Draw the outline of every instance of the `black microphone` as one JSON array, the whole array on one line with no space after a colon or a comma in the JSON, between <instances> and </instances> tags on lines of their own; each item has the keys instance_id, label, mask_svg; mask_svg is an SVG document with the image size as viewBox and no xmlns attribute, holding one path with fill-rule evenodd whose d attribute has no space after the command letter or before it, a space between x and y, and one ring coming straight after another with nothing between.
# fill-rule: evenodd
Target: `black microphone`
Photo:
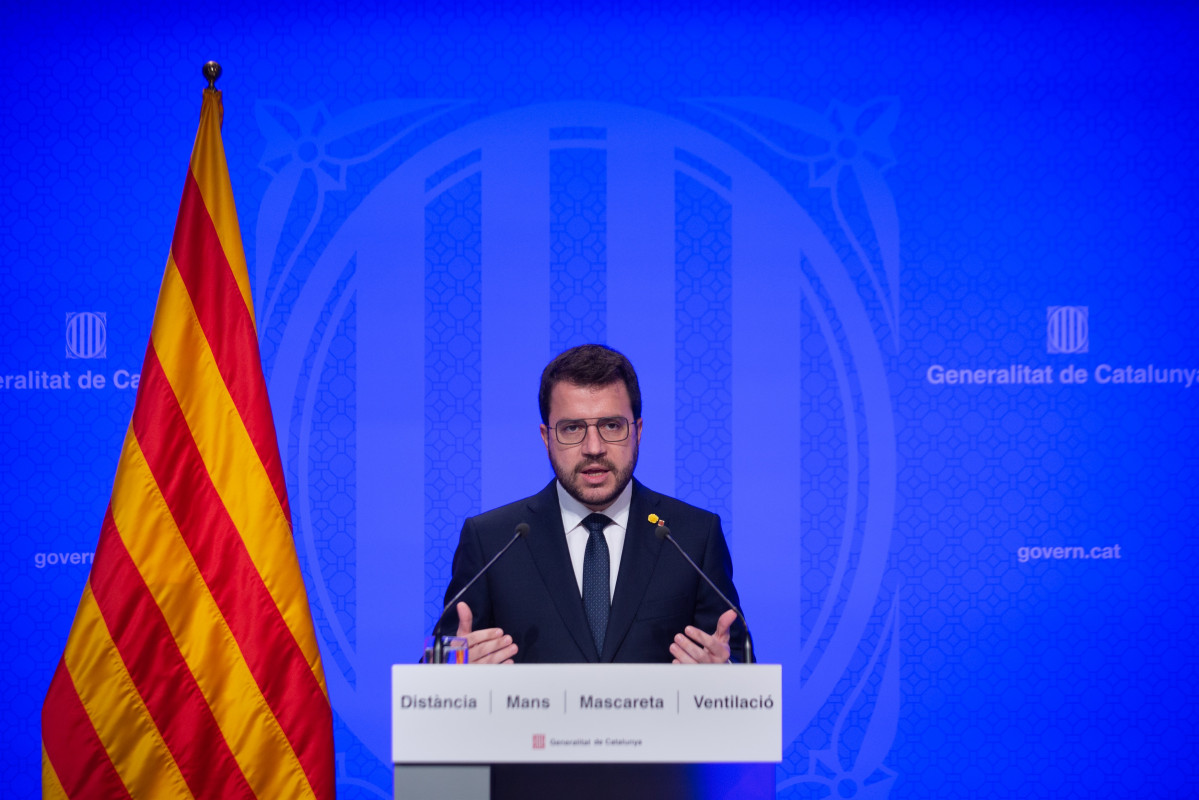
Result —
<instances>
[{"instance_id":1,"label":"black microphone","mask_svg":"<svg viewBox=\"0 0 1199 800\"><path fill-rule=\"evenodd\" d=\"M521 522L515 527L513 536L470 580L445 606L437 619L432 631L433 645L432 649L433 655L432 663L444 663L444 644L438 631L446 614L475 582L485 574L492 566L518 539L522 538L528 534L530 527L526 522Z\"/></svg>"},{"instance_id":2,"label":"black microphone","mask_svg":"<svg viewBox=\"0 0 1199 800\"><path fill-rule=\"evenodd\" d=\"M744 651L746 658L746 663L756 663L753 654L752 641L747 622L741 611L715 584L683 549L671 534L670 530L662 519L653 514L649 518L650 523L656 523L655 534L659 540L665 539L673 545L687 562L707 584L724 602L727 606L736 612L745 629Z\"/></svg>"}]
</instances>

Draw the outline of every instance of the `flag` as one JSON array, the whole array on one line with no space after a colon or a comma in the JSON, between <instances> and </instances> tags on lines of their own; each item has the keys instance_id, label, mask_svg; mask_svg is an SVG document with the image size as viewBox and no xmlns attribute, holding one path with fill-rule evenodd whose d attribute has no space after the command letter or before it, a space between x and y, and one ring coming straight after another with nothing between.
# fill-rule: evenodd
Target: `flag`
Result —
<instances>
[{"instance_id":1,"label":"flag","mask_svg":"<svg viewBox=\"0 0 1199 800\"><path fill-rule=\"evenodd\" d=\"M289 506L259 352L249 283L221 136L222 96L213 88L205 89L199 126L135 402L91 570L64 651L52 679L42 712L43 793L46 798L334 798L332 715L303 582L292 537Z\"/></svg>"}]
</instances>

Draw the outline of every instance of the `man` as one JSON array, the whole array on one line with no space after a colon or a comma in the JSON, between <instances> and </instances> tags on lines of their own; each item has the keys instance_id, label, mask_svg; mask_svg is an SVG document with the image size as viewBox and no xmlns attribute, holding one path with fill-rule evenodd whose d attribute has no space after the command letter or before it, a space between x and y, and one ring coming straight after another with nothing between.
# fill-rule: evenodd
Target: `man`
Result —
<instances>
[{"instance_id":1,"label":"man","mask_svg":"<svg viewBox=\"0 0 1199 800\"><path fill-rule=\"evenodd\" d=\"M669 544L657 538L651 516L664 520L682 547L728 597L739 604L731 578L731 561L718 516L649 490L633 479L642 429L640 389L632 366L622 354L601 345L585 345L563 352L544 369L540 386L541 436L557 478L538 494L465 520L446 597L448 602L512 537L517 524L526 523L530 530L457 603L458 634L467 638L471 663L554 662L630 662L719 663L743 659L744 630L734 613Z\"/></svg>"}]
</instances>

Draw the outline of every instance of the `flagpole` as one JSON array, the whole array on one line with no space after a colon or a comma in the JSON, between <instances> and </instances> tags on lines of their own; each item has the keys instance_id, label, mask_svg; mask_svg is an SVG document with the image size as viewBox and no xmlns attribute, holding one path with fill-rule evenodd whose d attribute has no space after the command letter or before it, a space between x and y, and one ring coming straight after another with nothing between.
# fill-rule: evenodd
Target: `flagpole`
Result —
<instances>
[{"instance_id":1,"label":"flagpole","mask_svg":"<svg viewBox=\"0 0 1199 800\"><path fill-rule=\"evenodd\" d=\"M202 68L202 73L208 82L207 90L211 91L215 90L215 82L222 76L222 69L219 63L215 61L207 61Z\"/></svg>"}]
</instances>

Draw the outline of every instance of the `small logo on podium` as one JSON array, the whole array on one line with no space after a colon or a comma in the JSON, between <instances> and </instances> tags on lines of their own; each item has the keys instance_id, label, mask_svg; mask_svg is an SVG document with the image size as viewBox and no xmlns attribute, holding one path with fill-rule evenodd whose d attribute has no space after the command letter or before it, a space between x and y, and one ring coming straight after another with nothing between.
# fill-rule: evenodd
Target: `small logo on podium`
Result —
<instances>
[{"instance_id":1,"label":"small logo on podium","mask_svg":"<svg viewBox=\"0 0 1199 800\"><path fill-rule=\"evenodd\" d=\"M533 749L545 749L546 745L546 739L544 734L533 734L532 739L532 745Z\"/></svg>"}]
</instances>

